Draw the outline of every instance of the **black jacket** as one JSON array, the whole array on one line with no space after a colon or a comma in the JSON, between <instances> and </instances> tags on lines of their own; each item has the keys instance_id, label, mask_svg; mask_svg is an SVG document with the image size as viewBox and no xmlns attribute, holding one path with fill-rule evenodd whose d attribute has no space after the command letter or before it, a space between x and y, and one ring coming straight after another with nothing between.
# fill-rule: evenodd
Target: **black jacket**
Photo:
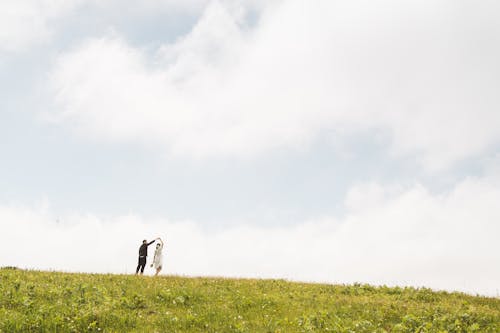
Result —
<instances>
[{"instance_id":1,"label":"black jacket","mask_svg":"<svg viewBox=\"0 0 500 333\"><path fill-rule=\"evenodd\" d=\"M139 251L139 257L147 257L148 254L147 253L148 246L155 242L155 240L152 241L148 243L144 243L140 246Z\"/></svg>"}]
</instances>

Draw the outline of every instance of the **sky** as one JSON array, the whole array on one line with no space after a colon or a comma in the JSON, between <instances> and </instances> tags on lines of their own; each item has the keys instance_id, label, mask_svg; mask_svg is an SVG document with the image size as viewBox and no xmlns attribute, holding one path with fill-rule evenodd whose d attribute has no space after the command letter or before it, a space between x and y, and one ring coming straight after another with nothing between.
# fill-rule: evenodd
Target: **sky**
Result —
<instances>
[{"instance_id":1,"label":"sky","mask_svg":"<svg viewBox=\"0 0 500 333\"><path fill-rule=\"evenodd\" d=\"M293 0L1 0L0 5L0 261L0 266L75 272L134 273L138 248L142 239L161 237L166 241L164 274L272 278L317 282L412 286L496 296L500 293L500 93L500 26L498 1Z\"/></svg>"}]
</instances>

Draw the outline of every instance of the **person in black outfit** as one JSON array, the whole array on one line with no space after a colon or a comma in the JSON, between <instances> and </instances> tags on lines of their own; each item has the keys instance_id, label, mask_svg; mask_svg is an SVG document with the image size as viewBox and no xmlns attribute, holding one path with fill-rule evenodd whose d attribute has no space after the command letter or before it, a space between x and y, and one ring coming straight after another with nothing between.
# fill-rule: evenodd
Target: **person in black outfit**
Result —
<instances>
[{"instance_id":1,"label":"person in black outfit","mask_svg":"<svg viewBox=\"0 0 500 333\"><path fill-rule=\"evenodd\" d=\"M147 240L144 240L139 249L139 252L138 265L136 269L136 273L137 275L140 271L141 276L144 272L145 264L146 266L147 252L148 246L155 242L155 240L152 241L148 243Z\"/></svg>"}]
</instances>

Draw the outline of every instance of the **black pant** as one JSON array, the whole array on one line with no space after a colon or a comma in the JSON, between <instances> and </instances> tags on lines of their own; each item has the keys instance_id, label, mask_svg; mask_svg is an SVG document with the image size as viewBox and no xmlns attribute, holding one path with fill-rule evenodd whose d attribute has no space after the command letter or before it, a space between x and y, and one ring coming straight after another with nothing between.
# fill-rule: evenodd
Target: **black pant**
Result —
<instances>
[{"instance_id":1,"label":"black pant","mask_svg":"<svg viewBox=\"0 0 500 333\"><path fill-rule=\"evenodd\" d=\"M136 275L139 271L139 269L142 275L143 273L145 268L146 262L146 258L145 256L143 257L139 257L138 261L138 265L136 269Z\"/></svg>"}]
</instances>

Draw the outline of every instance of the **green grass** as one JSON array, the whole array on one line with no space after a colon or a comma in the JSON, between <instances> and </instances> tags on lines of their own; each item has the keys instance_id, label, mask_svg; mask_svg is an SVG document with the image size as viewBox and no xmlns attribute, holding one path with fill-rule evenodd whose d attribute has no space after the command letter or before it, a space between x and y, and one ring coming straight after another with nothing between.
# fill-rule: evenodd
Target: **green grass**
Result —
<instances>
[{"instance_id":1,"label":"green grass","mask_svg":"<svg viewBox=\"0 0 500 333\"><path fill-rule=\"evenodd\" d=\"M368 285L336 285L293 283L281 280L261 280L206 278L188 278L169 276L155 278L118 275L77 274L0 269L0 332L222 332L489 332L500 333L500 299L472 296L459 293L435 292L428 289L375 287Z\"/></svg>"}]
</instances>

